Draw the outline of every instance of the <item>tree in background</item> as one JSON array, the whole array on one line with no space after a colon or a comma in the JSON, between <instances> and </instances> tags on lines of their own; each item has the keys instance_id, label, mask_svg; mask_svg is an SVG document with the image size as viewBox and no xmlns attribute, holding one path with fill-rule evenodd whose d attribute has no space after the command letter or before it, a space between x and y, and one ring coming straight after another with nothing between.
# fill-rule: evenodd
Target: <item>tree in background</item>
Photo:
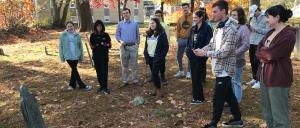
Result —
<instances>
[{"instance_id":1,"label":"tree in background","mask_svg":"<svg viewBox=\"0 0 300 128\"><path fill-rule=\"evenodd\" d=\"M297 6L297 0L274 0L270 1L262 1L261 4L262 8L264 9L268 8L277 4L281 4L287 7L288 8L292 8L296 6Z\"/></svg>"},{"instance_id":2,"label":"tree in background","mask_svg":"<svg viewBox=\"0 0 300 128\"><path fill-rule=\"evenodd\" d=\"M137 3L139 3L142 1L138 0L107 0L109 4L110 7L115 8L117 3L118 8L118 12L119 20L120 21L122 20L121 13L121 5L123 9L124 8L127 6L127 2L129 1L133 1ZM90 3L93 8L100 8L104 6L105 2L105 0L91 0L91 2Z\"/></svg>"},{"instance_id":3,"label":"tree in background","mask_svg":"<svg viewBox=\"0 0 300 128\"><path fill-rule=\"evenodd\" d=\"M34 18L32 14L33 14L35 9L33 4L32 0L0 0L0 28L5 29L12 32L18 31L21 28L27 28L30 23L32 23L32 22Z\"/></svg>"},{"instance_id":4,"label":"tree in background","mask_svg":"<svg viewBox=\"0 0 300 128\"><path fill-rule=\"evenodd\" d=\"M51 0L51 4L53 5L51 5L53 8L53 21L52 26L56 28L63 28L66 21L67 16L70 2L72 1L70 0ZM62 11L62 15L61 13Z\"/></svg>"},{"instance_id":5,"label":"tree in background","mask_svg":"<svg viewBox=\"0 0 300 128\"><path fill-rule=\"evenodd\" d=\"M251 0L250 3L250 5L256 4L259 8L261 4L259 3L261 3L260 0Z\"/></svg>"},{"instance_id":6,"label":"tree in background","mask_svg":"<svg viewBox=\"0 0 300 128\"><path fill-rule=\"evenodd\" d=\"M76 7L78 11L79 28L79 31L82 32L86 32L92 30L93 23L91 11L90 5L90 1L88 0L76 0Z\"/></svg>"},{"instance_id":7,"label":"tree in background","mask_svg":"<svg viewBox=\"0 0 300 128\"><path fill-rule=\"evenodd\" d=\"M160 3L161 8L160 9L163 13L164 11L164 6L165 4L170 5L177 5L181 3L181 0L153 0L155 4L156 3ZM163 14L162 19L164 22L164 16Z\"/></svg>"}]
</instances>

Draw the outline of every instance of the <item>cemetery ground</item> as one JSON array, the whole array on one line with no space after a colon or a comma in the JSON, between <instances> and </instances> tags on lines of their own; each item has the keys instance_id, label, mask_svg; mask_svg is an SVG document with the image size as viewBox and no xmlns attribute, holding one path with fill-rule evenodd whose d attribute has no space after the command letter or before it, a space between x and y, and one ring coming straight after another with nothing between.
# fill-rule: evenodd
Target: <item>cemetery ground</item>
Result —
<instances>
[{"instance_id":1,"label":"cemetery ground","mask_svg":"<svg viewBox=\"0 0 300 128\"><path fill-rule=\"evenodd\" d=\"M210 60L208 61L207 80L204 86L204 96L208 102L201 105L189 105L192 98L191 88L192 90L191 80L173 78L173 76L177 71L176 52L175 29L171 28L171 35L170 49L167 57L166 74L168 85L163 85L162 88L165 96L161 101L145 94L154 85L146 82L141 86L130 85L119 89L121 73L119 54L119 45L114 38L115 26L110 26L106 29L113 41L113 46L110 51L109 72L109 80L108 85L111 90L111 95L96 94L99 85L94 68L91 65L84 44L84 61L78 65L79 73L83 81L93 86L92 90L87 92L81 90L67 91L67 87L70 74L70 69L66 63L61 63L58 56L59 33L63 30L41 30L37 32L33 32L21 38L10 36L1 40L0 47L4 49L5 56L0 56L0 128L21 128L25 127L24 121L20 111L19 102L20 99L19 88L21 84L27 86L36 98L47 127L52 128L123 128L127 127L138 128L197 128L210 121L212 114L212 98L215 78L211 74ZM259 90L253 89L249 86L245 84L251 77L249 60L247 58L247 64L244 68L243 77L243 98L240 105L245 128L253 128L266 127L260 111L260 103ZM300 61L293 60L294 76L294 82L291 88L289 107L290 105L289 114L291 127L295 128L300 125L300 65ZM144 82L147 68L143 60L143 51L145 38L141 35L141 43L139 49L139 62L138 74L140 82ZM129 103L137 96L141 96L146 100L143 105L135 106ZM229 120L231 116L228 108L225 108L220 122ZM83 44L87 41L82 32ZM48 55L45 54L45 46L47 47ZM145 33L145 29L141 29L141 34ZM186 65L186 57L184 57L184 65Z\"/></svg>"}]
</instances>

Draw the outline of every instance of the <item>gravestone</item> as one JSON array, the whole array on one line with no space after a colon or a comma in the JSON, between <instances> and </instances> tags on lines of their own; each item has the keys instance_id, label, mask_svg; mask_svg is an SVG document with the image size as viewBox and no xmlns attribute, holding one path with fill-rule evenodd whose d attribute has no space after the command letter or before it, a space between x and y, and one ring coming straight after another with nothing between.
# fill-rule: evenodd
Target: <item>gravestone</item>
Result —
<instances>
[{"instance_id":1,"label":"gravestone","mask_svg":"<svg viewBox=\"0 0 300 128\"><path fill-rule=\"evenodd\" d=\"M42 117L37 101L34 96L30 94L27 88L28 87L26 87L22 85L20 88L20 107L24 120L26 124L26 128L46 128L45 124Z\"/></svg>"},{"instance_id":2,"label":"gravestone","mask_svg":"<svg viewBox=\"0 0 300 128\"><path fill-rule=\"evenodd\" d=\"M3 50L4 49L0 48L0 55L5 55Z\"/></svg>"}]
</instances>

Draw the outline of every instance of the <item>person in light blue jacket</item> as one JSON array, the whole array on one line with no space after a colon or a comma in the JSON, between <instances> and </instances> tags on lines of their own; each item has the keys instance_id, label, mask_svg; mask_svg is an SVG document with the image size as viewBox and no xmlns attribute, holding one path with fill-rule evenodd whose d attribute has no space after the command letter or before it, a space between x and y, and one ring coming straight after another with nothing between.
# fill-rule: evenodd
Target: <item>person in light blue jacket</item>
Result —
<instances>
[{"instance_id":1,"label":"person in light blue jacket","mask_svg":"<svg viewBox=\"0 0 300 128\"><path fill-rule=\"evenodd\" d=\"M67 29L63 32L62 33L60 37L59 51L60 59L62 63L66 61L68 61L67 62L71 68L71 76L69 84L68 90L74 90L76 87L76 83L80 84L79 85L79 88L85 90L91 90L92 87L83 83L78 72L77 67L78 62L83 60L83 51L81 39L80 34L75 31L73 22L72 21L68 21L66 24Z\"/></svg>"}]
</instances>

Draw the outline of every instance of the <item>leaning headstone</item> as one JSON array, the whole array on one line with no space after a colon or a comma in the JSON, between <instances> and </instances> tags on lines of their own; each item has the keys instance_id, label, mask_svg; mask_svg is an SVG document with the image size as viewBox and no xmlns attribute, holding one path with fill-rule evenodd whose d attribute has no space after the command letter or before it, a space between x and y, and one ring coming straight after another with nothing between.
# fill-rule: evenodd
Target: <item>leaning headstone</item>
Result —
<instances>
[{"instance_id":1,"label":"leaning headstone","mask_svg":"<svg viewBox=\"0 0 300 128\"><path fill-rule=\"evenodd\" d=\"M3 50L4 49L0 48L0 55L5 55Z\"/></svg>"},{"instance_id":2,"label":"leaning headstone","mask_svg":"<svg viewBox=\"0 0 300 128\"><path fill-rule=\"evenodd\" d=\"M37 101L33 95L31 95L26 87L22 85L20 88L20 108L26 124L26 128L46 128L45 124L42 117Z\"/></svg>"}]
</instances>

